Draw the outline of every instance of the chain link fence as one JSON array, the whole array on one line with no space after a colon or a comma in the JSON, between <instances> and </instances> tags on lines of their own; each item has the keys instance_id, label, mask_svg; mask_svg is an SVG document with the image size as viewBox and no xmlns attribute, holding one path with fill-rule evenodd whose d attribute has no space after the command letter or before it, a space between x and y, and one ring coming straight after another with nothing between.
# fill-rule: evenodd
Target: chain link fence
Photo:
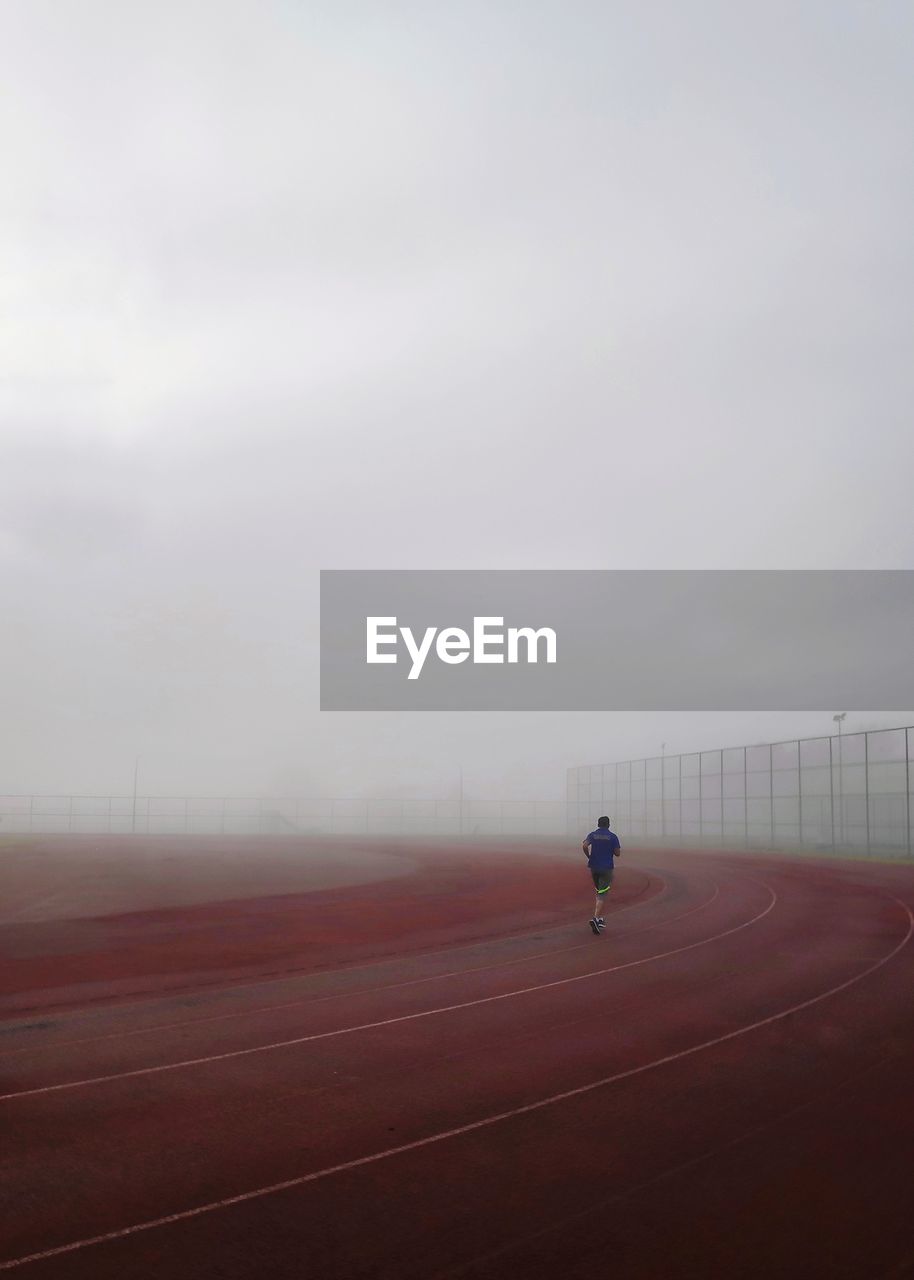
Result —
<instances>
[{"instance_id":1,"label":"chain link fence","mask_svg":"<svg viewBox=\"0 0 914 1280\"><path fill-rule=\"evenodd\" d=\"M733 845L804 846L911 857L914 798L914 727L906 727L721 749L572 768L567 773L568 833L589 831L600 813L609 814L623 838Z\"/></svg>"},{"instance_id":2,"label":"chain link fence","mask_svg":"<svg viewBox=\"0 0 914 1280\"><path fill-rule=\"evenodd\" d=\"M0 795L0 834L296 834L409 834L448 837L475 837L526 834L545 836L564 835L566 821L564 801L516 801L463 799L397 799L151 796L113 795L35 795Z\"/></svg>"}]
</instances>

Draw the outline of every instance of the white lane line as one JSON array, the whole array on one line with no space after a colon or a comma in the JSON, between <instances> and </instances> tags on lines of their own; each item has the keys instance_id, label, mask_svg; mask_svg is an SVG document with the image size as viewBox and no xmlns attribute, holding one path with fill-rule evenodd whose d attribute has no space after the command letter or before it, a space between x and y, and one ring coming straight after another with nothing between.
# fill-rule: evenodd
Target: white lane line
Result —
<instances>
[{"instance_id":1,"label":"white lane line","mask_svg":"<svg viewBox=\"0 0 914 1280\"><path fill-rule=\"evenodd\" d=\"M292 970L275 977L263 977L225 985L213 984L190 988L195 996L225 995L230 992L291 982L300 982L383 967L412 960L426 960L499 943L512 943L569 929L573 923L570 919L566 923L516 934L509 934L485 937L456 946L379 958L359 964L312 971ZM615 916L665 896L669 886L660 874L642 871L646 878L646 883L633 900L614 912ZM116 1004L113 1008L115 1012L129 1011L152 1004L165 1003L188 997L188 989L176 988L159 996ZM89 1008L79 1009L65 1020L70 1021L86 1017L102 1016L112 1011L112 1005L101 1009ZM658 893L642 901L643 896L653 880L657 880L662 885ZM3 1028L6 1033L27 1032L32 1028L26 1023L20 1027L15 1026ZM21 1050L13 1050L0 1055L6 1057ZM59 1015L55 1026L60 1026L63 1020ZM41 1011L36 1011L32 1017L42 1017Z\"/></svg>"},{"instance_id":2,"label":"white lane line","mask_svg":"<svg viewBox=\"0 0 914 1280\"><path fill-rule=\"evenodd\" d=\"M776 1115L769 1120L742 1132L735 1137L697 1155L689 1158L621 1191L604 1197L602 1203L609 1205L623 1204L644 1192L743 1145L759 1135L777 1128L785 1122L819 1106L826 1100L832 1100L844 1090L890 1062L892 1058L883 1058L878 1062L853 1073L828 1091ZM512 1253L519 1245L542 1239L557 1231L592 1216L592 1207L553 1221L538 1231L525 1233L495 1248L433 1274L430 1280L452 1280L475 1267Z\"/></svg>"},{"instance_id":3,"label":"white lane line","mask_svg":"<svg viewBox=\"0 0 914 1280\"><path fill-rule=\"evenodd\" d=\"M494 995L386 1019L293 1038L252 1047L163 1064L23 1090L0 1095L0 1102L72 1090L113 1081L144 1076L243 1057L367 1030L380 1028L500 1001L610 974L683 953L740 932L765 917L774 907L778 899L775 891L762 881L755 881L766 889L771 899L766 908L744 923L696 942L637 960L566 978Z\"/></svg>"},{"instance_id":4,"label":"white lane line","mask_svg":"<svg viewBox=\"0 0 914 1280\"><path fill-rule=\"evenodd\" d=\"M135 1234L184 1221L212 1212L302 1186L339 1173L362 1167L397 1155L416 1150L517 1117L531 1113L694 1055L740 1037L811 1007L853 986L884 966L904 948L914 931L914 916L904 902L892 896L890 900L902 908L908 919L908 927L904 937L888 954L855 976L817 995L774 1014L690 1047L576 1088L551 1095L546 1098L404 1144L277 1183L133 1225L0 1263L0 1270L10 1270L29 1263L63 1255L85 1248L122 1239Z\"/></svg>"},{"instance_id":5,"label":"white lane line","mask_svg":"<svg viewBox=\"0 0 914 1280\"><path fill-rule=\"evenodd\" d=\"M27 1054L45 1054L56 1049L152 1034L163 1031L199 1026L325 1002L379 993L507 967L538 959L562 955L593 947L593 940L570 947L539 952L487 965L470 967L379 986L335 993L329 995L304 997L291 1001L133 1029L113 1032L101 1035L28 1046L0 1052L0 1060ZM678 916L618 935L625 938L677 923L710 906L720 894L720 887L716 884L710 898Z\"/></svg>"}]
</instances>

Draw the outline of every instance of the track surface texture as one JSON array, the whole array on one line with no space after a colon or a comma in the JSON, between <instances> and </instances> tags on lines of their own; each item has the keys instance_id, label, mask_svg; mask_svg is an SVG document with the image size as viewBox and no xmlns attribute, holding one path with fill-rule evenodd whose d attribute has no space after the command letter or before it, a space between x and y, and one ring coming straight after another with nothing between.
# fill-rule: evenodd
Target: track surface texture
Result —
<instances>
[{"instance_id":1,"label":"track surface texture","mask_svg":"<svg viewBox=\"0 0 914 1280\"><path fill-rule=\"evenodd\" d=\"M592 888L575 849L390 846L332 853L364 869L357 882L251 896L75 919L33 920L21 876L19 918L0 927L4 977L0 1048L0 1271L36 1280L312 1277L317 1280L543 1277L887 1277L914 1276L914 940L914 869L908 865L672 850L625 851L608 907L606 936L594 938L587 927Z\"/></svg>"}]
</instances>

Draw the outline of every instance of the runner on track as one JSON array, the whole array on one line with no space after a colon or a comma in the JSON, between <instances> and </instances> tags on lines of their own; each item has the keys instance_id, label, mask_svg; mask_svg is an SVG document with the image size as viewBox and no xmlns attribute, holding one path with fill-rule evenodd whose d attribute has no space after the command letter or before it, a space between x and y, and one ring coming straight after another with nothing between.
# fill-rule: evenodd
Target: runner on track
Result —
<instances>
[{"instance_id":1,"label":"runner on track","mask_svg":"<svg viewBox=\"0 0 914 1280\"><path fill-rule=\"evenodd\" d=\"M617 835L610 830L610 819L606 815L598 818L597 828L586 836L582 845L583 851L588 857L588 864L596 891L595 907L594 914L589 923L594 935L598 937L605 927L603 912L604 899L612 884L614 873L614 857L621 855L621 846Z\"/></svg>"}]
</instances>

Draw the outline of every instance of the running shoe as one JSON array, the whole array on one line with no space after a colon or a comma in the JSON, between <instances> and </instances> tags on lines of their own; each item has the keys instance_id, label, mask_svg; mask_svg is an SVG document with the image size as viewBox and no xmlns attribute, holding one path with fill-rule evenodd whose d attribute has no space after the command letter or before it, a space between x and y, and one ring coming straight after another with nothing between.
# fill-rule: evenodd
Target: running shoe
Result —
<instances>
[{"instance_id":1,"label":"running shoe","mask_svg":"<svg viewBox=\"0 0 914 1280\"><path fill-rule=\"evenodd\" d=\"M595 917L590 919L589 924L595 936L599 936L601 929L601 924Z\"/></svg>"}]
</instances>

